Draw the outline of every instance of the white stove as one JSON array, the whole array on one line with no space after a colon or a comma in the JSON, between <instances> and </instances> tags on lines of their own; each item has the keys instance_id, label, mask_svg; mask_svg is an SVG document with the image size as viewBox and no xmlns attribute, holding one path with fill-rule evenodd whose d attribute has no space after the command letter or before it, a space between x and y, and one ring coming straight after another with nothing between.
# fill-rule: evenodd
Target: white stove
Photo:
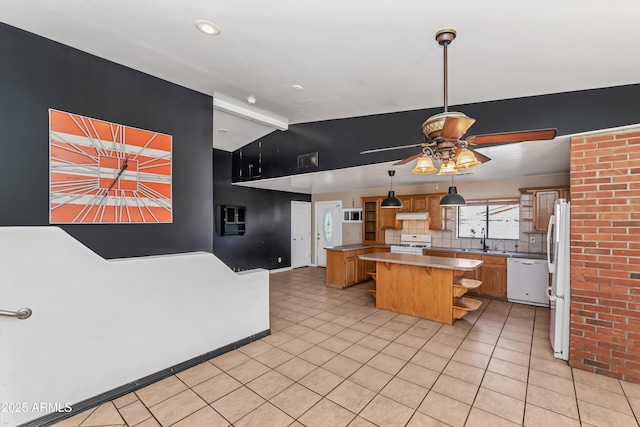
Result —
<instances>
[{"instance_id":1,"label":"white stove","mask_svg":"<svg viewBox=\"0 0 640 427\"><path fill-rule=\"evenodd\" d=\"M423 255L423 248L431 248L431 235L418 235L402 234L401 236L400 245L393 245L389 248L391 253L411 254Z\"/></svg>"}]
</instances>

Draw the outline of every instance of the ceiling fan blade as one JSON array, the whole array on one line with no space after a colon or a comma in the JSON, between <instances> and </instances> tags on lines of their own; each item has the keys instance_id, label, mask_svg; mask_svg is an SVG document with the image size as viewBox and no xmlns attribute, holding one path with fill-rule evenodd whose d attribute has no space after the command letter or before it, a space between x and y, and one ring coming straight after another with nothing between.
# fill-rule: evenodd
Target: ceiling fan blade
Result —
<instances>
[{"instance_id":1,"label":"ceiling fan blade","mask_svg":"<svg viewBox=\"0 0 640 427\"><path fill-rule=\"evenodd\" d=\"M476 120L471 118L465 117L447 117L444 122L443 128L440 135L444 138L458 139L467 132L468 129L473 125Z\"/></svg>"},{"instance_id":2,"label":"ceiling fan blade","mask_svg":"<svg viewBox=\"0 0 640 427\"><path fill-rule=\"evenodd\" d=\"M360 154L365 154L395 150L409 148L414 148L423 146L423 143L417 143L419 144L415 144L400 146L390 147L374 149L366 150L360 152Z\"/></svg>"},{"instance_id":3,"label":"ceiling fan blade","mask_svg":"<svg viewBox=\"0 0 640 427\"><path fill-rule=\"evenodd\" d=\"M395 166L403 165L412 161L422 156L422 153L419 153L415 155L404 159L396 163L394 163L394 167Z\"/></svg>"},{"instance_id":4,"label":"ceiling fan blade","mask_svg":"<svg viewBox=\"0 0 640 427\"><path fill-rule=\"evenodd\" d=\"M475 136L470 136L467 140L468 143L474 143L479 145L486 144L500 144L520 142L539 140L549 140L555 138L557 133L557 129L550 128L552 129L544 129L516 132L512 132L488 134Z\"/></svg>"}]
</instances>

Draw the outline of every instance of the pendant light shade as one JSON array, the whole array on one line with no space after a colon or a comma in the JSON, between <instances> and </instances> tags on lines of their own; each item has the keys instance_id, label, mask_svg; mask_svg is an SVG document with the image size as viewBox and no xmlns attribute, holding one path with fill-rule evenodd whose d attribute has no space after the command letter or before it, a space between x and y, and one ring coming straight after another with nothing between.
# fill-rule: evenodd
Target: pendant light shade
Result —
<instances>
[{"instance_id":1,"label":"pendant light shade","mask_svg":"<svg viewBox=\"0 0 640 427\"><path fill-rule=\"evenodd\" d=\"M446 206L450 207L455 206L462 206L466 205L466 201L462 196L457 193L457 188L454 186L450 186L448 190L448 194L443 197L440 202L440 206Z\"/></svg>"},{"instance_id":2,"label":"pendant light shade","mask_svg":"<svg viewBox=\"0 0 640 427\"><path fill-rule=\"evenodd\" d=\"M388 193L388 197L384 199L381 203L381 208L402 208L402 203L399 199L395 197L395 192L393 191L392 180L395 173L394 169L387 172L391 178L391 188Z\"/></svg>"},{"instance_id":3,"label":"pendant light shade","mask_svg":"<svg viewBox=\"0 0 640 427\"><path fill-rule=\"evenodd\" d=\"M395 191L389 191L388 193L388 197L383 200L381 204L381 207L386 208L400 208L402 207L402 203L399 199L395 197Z\"/></svg>"}]
</instances>

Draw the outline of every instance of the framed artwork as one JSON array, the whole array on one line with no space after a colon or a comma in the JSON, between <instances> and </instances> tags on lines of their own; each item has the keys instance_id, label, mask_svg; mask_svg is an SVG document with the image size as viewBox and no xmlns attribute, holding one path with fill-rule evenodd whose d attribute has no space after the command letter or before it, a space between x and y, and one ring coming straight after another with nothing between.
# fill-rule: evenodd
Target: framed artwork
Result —
<instances>
[{"instance_id":1,"label":"framed artwork","mask_svg":"<svg viewBox=\"0 0 640 427\"><path fill-rule=\"evenodd\" d=\"M172 136L122 125L49 108L50 224L125 223L172 223Z\"/></svg>"}]
</instances>

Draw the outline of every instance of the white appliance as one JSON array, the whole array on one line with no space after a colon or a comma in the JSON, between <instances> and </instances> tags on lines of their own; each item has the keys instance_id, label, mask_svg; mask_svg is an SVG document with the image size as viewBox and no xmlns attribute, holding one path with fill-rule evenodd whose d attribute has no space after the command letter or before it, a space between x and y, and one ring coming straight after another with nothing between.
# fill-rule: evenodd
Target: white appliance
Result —
<instances>
[{"instance_id":1,"label":"white appliance","mask_svg":"<svg viewBox=\"0 0 640 427\"><path fill-rule=\"evenodd\" d=\"M389 248L391 253L411 254L423 255L423 248L431 248L431 235L418 235L402 234L401 236L400 245L393 245Z\"/></svg>"},{"instance_id":2,"label":"white appliance","mask_svg":"<svg viewBox=\"0 0 640 427\"><path fill-rule=\"evenodd\" d=\"M541 259L515 258L507 258L507 301L547 307L549 306L549 299L547 293L549 282L549 273L547 260Z\"/></svg>"},{"instance_id":3,"label":"white appliance","mask_svg":"<svg viewBox=\"0 0 640 427\"><path fill-rule=\"evenodd\" d=\"M549 271L552 275L552 285L548 287L547 293L550 303L550 339L555 357L568 361L569 353L570 303L570 203L563 199L558 199L555 204L554 213L550 219L547 238L547 251Z\"/></svg>"}]
</instances>

